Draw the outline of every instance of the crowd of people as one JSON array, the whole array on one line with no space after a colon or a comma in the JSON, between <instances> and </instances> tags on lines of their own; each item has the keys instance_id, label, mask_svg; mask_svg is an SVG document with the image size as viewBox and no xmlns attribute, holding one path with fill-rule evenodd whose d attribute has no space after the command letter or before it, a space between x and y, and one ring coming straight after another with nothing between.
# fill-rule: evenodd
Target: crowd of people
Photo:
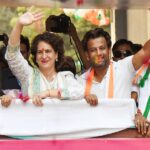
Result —
<instances>
[{"instance_id":1,"label":"crowd of people","mask_svg":"<svg viewBox=\"0 0 150 150\"><path fill-rule=\"evenodd\" d=\"M3 68L1 64L2 78L7 76L3 74L6 67L9 72L9 77L1 80L9 83L2 82L1 91L1 106L8 107L11 103L12 99L19 98L8 94L3 94L6 89L12 90L17 89L22 92L22 98L25 100L31 99L34 105L39 106L43 106L43 100L46 98L57 98L61 100L78 99L84 98L90 106L94 106L98 105L98 99L101 98L134 98L137 105L137 112L135 116L135 125L140 133L143 135L150 136L150 120L146 117L149 115L145 113L145 106L142 105L150 100L150 79L149 75L150 71L150 39L144 45L134 44L132 42L125 39L120 39L113 45L112 50L113 55L112 59L110 59L112 42L109 33L101 28L92 29L85 34L82 41L83 48L88 61L90 63L90 67L81 75L76 75L76 69L75 64L72 58L64 55L64 46L63 39L57 34L50 32L45 32L37 35L33 40L30 48L29 40L21 35L24 26L27 26L43 18L43 14L40 12L36 12L28 11L21 16L18 20L9 37L7 48L3 51L1 48L0 52L3 58ZM28 60L30 53L32 54L34 65L33 67ZM150 108L147 109L148 113ZM10 79L14 81L9 81ZM14 87L10 86L14 85Z\"/></svg>"}]
</instances>

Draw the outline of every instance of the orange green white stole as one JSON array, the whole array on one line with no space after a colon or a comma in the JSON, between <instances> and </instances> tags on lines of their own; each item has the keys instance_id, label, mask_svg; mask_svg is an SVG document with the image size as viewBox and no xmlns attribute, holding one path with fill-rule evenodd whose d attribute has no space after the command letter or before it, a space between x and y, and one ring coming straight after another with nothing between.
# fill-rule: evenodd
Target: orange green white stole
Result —
<instances>
[{"instance_id":1,"label":"orange green white stole","mask_svg":"<svg viewBox=\"0 0 150 150\"><path fill-rule=\"evenodd\" d=\"M114 94L114 82L113 67L113 62L111 62L110 65L109 79L108 84L108 90L107 97L109 98L113 98ZM92 84L92 82L94 78L94 69L91 69L91 70L87 77L86 86L85 91L85 95L89 95L91 90Z\"/></svg>"}]
</instances>

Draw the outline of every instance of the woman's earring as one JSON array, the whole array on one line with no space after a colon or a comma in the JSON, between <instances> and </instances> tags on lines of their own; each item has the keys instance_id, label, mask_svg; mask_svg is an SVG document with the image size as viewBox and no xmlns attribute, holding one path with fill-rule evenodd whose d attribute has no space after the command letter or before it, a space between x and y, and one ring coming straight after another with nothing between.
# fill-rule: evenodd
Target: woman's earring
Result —
<instances>
[{"instance_id":1,"label":"woman's earring","mask_svg":"<svg viewBox=\"0 0 150 150\"><path fill-rule=\"evenodd\" d=\"M58 62L58 58L57 57L55 61Z\"/></svg>"}]
</instances>

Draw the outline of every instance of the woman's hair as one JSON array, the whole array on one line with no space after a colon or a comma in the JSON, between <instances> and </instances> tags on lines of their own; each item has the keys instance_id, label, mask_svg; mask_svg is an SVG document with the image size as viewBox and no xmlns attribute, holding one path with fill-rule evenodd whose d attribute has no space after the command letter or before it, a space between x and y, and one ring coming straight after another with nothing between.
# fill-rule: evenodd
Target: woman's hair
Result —
<instances>
[{"instance_id":1,"label":"woman's hair","mask_svg":"<svg viewBox=\"0 0 150 150\"><path fill-rule=\"evenodd\" d=\"M31 46L31 53L33 56L33 60L34 64L38 66L37 62L36 61L37 47L39 43L40 42L42 41L52 46L52 47L57 54L58 52L58 61L55 62L55 67L57 72L59 67L59 66L61 63L64 57L64 45L63 40L59 35L52 33L48 32L44 32L44 33L37 35L33 40Z\"/></svg>"},{"instance_id":2,"label":"woman's hair","mask_svg":"<svg viewBox=\"0 0 150 150\"><path fill-rule=\"evenodd\" d=\"M59 71L71 71L74 75L75 77L76 73L76 68L75 63L72 57L68 56L65 56L60 66L59 67Z\"/></svg>"}]
</instances>

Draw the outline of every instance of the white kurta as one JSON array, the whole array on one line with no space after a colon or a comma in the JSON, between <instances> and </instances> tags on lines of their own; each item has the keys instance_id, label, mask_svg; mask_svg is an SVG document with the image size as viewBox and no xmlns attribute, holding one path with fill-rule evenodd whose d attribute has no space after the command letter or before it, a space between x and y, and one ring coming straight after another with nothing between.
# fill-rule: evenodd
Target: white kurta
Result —
<instances>
[{"instance_id":1,"label":"white kurta","mask_svg":"<svg viewBox=\"0 0 150 150\"><path fill-rule=\"evenodd\" d=\"M29 96L31 97L35 94L48 89L60 89L61 91L61 95L63 99L78 99L83 98L84 94L84 90L82 86L76 80L71 72L67 71L62 72L58 72L56 76L54 77L53 81L49 82L40 71L38 68L34 68L29 65L27 61L23 58L22 54L20 53L19 46L13 47L9 45L6 52L6 56L5 56L7 60L11 70L12 70L13 74L17 77L21 84L22 89L24 94Z\"/></svg>"}]
</instances>

